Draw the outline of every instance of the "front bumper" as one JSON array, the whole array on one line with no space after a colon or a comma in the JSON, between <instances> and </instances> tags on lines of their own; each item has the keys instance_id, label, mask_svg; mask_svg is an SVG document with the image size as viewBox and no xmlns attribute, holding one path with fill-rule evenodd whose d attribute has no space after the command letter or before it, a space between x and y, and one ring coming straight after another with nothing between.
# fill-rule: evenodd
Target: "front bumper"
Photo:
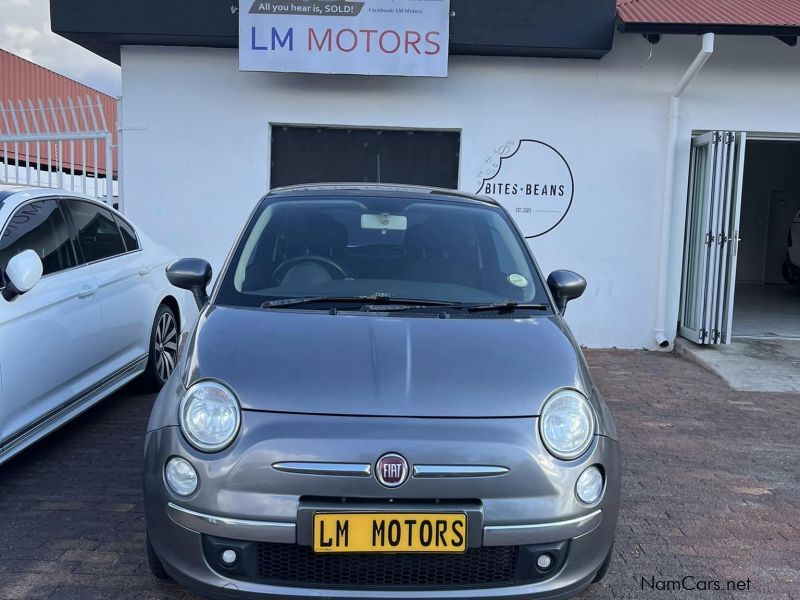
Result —
<instances>
[{"instance_id":1,"label":"front bumper","mask_svg":"<svg viewBox=\"0 0 800 600\"><path fill-rule=\"evenodd\" d=\"M292 523L239 519L199 513L170 502L167 505L167 514L172 522L193 531L211 536L252 541L293 544L298 542L298 524ZM584 515L561 521L515 525L483 525L481 542L470 546L510 546L540 544L561 540L567 540L590 533L601 525L604 511L596 509ZM310 520L314 512L342 511L341 505L325 504L326 505L304 506L299 512L303 534L299 539L310 539ZM389 508L384 504L368 505L358 504L359 511L385 512ZM425 506L415 503L413 509L432 513L442 510L442 504ZM479 508L459 503L456 508L467 513L477 512ZM473 521L480 523L479 515L475 515ZM403 508L401 512L410 512L409 508Z\"/></svg>"},{"instance_id":2,"label":"front bumper","mask_svg":"<svg viewBox=\"0 0 800 600\"><path fill-rule=\"evenodd\" d=\"M434 420L307 416L245 413L241 435L230 449L215 455L202 455L186 444L178 428L168 427L148 433L145 456L145 504L150 540L167 570L182 585L205 596L222 598L255 596L281 598L303 597L440 599L459 598L568 598L588 585L605 559L613 541L619 503L619 450L617 442L598 435L586 455L577 461L565 462L552 458L537 440L535 419ZM243 572L226 571L209 552L209 544L240 544L246 554L263 553L267 547L291 549L291 560L309 559L313 513L334 508L340 512L356 509L378 512L465 512L468 517L467 551L477 561L511 548L518 563L516 574L505 581L464 585L422 583L399 586L329 584L330 579L303 582L302 573L291 581L254 577L254 563ZM380 486L374 478L284 473L271 466L285 461L371 462L388 451L401 453L413 465L501 465L509 470L501 477L411 478L402 487L390 490ZM185 500L173 495L163 483L163 464L175 454L189 460L197 469L201 483L197 494ZM581 472L590 465L601 465L606 477L606 491L597 506L585 507L575 499L574 484ZM527 558L544 548L555 548L565 559L545 576L519 577Z\"/></svg>"}]
</instances>

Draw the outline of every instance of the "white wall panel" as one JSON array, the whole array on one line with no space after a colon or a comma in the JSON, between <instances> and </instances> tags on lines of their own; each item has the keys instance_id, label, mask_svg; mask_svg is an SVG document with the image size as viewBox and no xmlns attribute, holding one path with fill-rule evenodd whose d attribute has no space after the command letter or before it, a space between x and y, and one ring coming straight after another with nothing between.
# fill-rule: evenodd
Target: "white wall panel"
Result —
<instances>
[{"instance_id":1,"label":"white wall panel","mask_svg":"<svg viewBox=\"0 0 800 600\"><path fill-rule=\"evenodd\" d=\"M471 192L478 190L481 165L504 141L531 138L551 143L567 159L575 178L575 199L568 215L555 230L530 242L544 271L565 267L583 273L590 283L585 298L571 305L567 318L581 343L593 347L653 348L658 249L668 94L700 48L700 37L674 35L652 48L640 35L617 35L614 50L601 61L478 57L451 57L449 78L435 79L252 73L238 73L236 50L125 46L123 53L125 210L152 236L182 254L207 257L217 269L253 206L269 186L269 124L276 123L458 129L462 131L460 187ZM676 174L676 207L672 226L683 229L691 130L709 129L800 132L800 48L789 47L772 38L718 38L716 51L684 96ZM680 278L680 248L675 248L670 277ZM678 293L670 301L671 314L677 315Z\"/></svg>"}]
</instances>

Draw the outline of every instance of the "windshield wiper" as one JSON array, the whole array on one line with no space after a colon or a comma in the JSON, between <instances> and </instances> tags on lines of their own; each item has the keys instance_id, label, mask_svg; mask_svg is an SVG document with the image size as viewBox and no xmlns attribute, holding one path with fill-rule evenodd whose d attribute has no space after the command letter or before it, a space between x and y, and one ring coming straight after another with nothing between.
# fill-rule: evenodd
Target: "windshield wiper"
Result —
<instances>
[{"instance_id":1,"label":"windshield wiper","mask_svg":"<svg viewBox=\"0 0 800 600\"><path fill-rule=\"evenodd\" d=\"M447 308L456 309L464 309L463 303L426 300L392 299L390 302L363 306L361 310L367 312L393 312L409 310L430 308L431 309L443 309Z\"/></svg>"},{"instance_id":2,"label":"windshield wiper","mask_svg":"<svg viewBox=\"0 0 800 600\"><path fill-rule=\"evenodd\" d=\"M356 303L377 302L386 296L379 294L374 295L352 296L338 296L332 295L322 296L291 298L287 298L263 302L260 308L286 308L306 304L327 303L331 302L344 303Z\"/></svg>"},{"instance_id":3,"label":"windshield wiper","mask_svg":"<svg viewBox=\"0 0 800 600\"><path fill-rule=\"evenodd\" d=\"M284 299L267 301L262 304L260 308L286 308L306 304L331 303L343 303L385 305L397 305L398 308L435 306L440 307L460 307L461 304L435 300L394 298L387 294L377 293L372 295L348 296L334 296L336 295Z\"/></svg>"},{"instance_id":4,"label":"windshield wiper","mask_svg":"<svg viewBox=\"0 0 800 600\"><path fill-rule=\"evenodd\" d=\"M509 312L519 309L537 310L544 311L548 310L549 306L545 304L541 304L519 303L511 301L482 305L469 305L467 308L469 312L486 312L490 311Z\"/></svg>"}]
</instances>

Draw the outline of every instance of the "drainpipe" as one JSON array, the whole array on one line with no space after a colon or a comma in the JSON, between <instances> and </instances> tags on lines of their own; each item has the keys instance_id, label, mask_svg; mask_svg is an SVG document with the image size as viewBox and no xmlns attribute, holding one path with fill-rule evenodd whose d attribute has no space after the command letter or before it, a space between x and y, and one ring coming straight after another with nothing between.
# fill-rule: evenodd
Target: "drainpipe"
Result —
<instances>
[{"instance_id":1,"label":"drainpipe","mask_svg":"<svg viewBox=\"0 0 800 600\"><path fill-rule=\"evenodd\" d=\"M674 169L678 147L678 129L680 117L680 100L683 93L714 51L714 33L705 33L702 38L702 49L672 91L670 99L668 117L668 127L665 157L661 220L659 268L655 330L655 337L659 347L666 349L671 344L667 333L671 328L667 322L667 304L674 291L669 278L670 251L673 246L671 238L674 234L671 227L674 198Z\"/></svg>"}]
</instances>

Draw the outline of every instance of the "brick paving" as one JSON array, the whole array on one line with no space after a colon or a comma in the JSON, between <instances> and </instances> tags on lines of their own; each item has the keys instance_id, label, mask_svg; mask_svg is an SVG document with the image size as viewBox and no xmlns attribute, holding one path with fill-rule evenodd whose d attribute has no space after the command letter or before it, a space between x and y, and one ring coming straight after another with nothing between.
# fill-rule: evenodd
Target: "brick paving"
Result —
<instances>
[{"instance_id":1,"label":"brick paving","mask_svg":"<svg viewBox=\"0 0 800 600\"><path fill-rule=\"evenodd\" d=\"M587 353L595 379L614 411L623 447L623 501L614 560L606 581L580 596L584 600L619 598L800 600L800 395L733 392L715 376L684 359L655 352L594 351ZM144 520L141 493L142 441L152 398L129 387L0 469L0 598L106 599L189 598L177 585L161 582L149 575L144 552ZM722 591L677 591L671 582L686 577L720 582ZM749 591L726 592L727 581L749 580ZM659 588L642 590L642 577Z\"/></svg>"}]
</instances>

